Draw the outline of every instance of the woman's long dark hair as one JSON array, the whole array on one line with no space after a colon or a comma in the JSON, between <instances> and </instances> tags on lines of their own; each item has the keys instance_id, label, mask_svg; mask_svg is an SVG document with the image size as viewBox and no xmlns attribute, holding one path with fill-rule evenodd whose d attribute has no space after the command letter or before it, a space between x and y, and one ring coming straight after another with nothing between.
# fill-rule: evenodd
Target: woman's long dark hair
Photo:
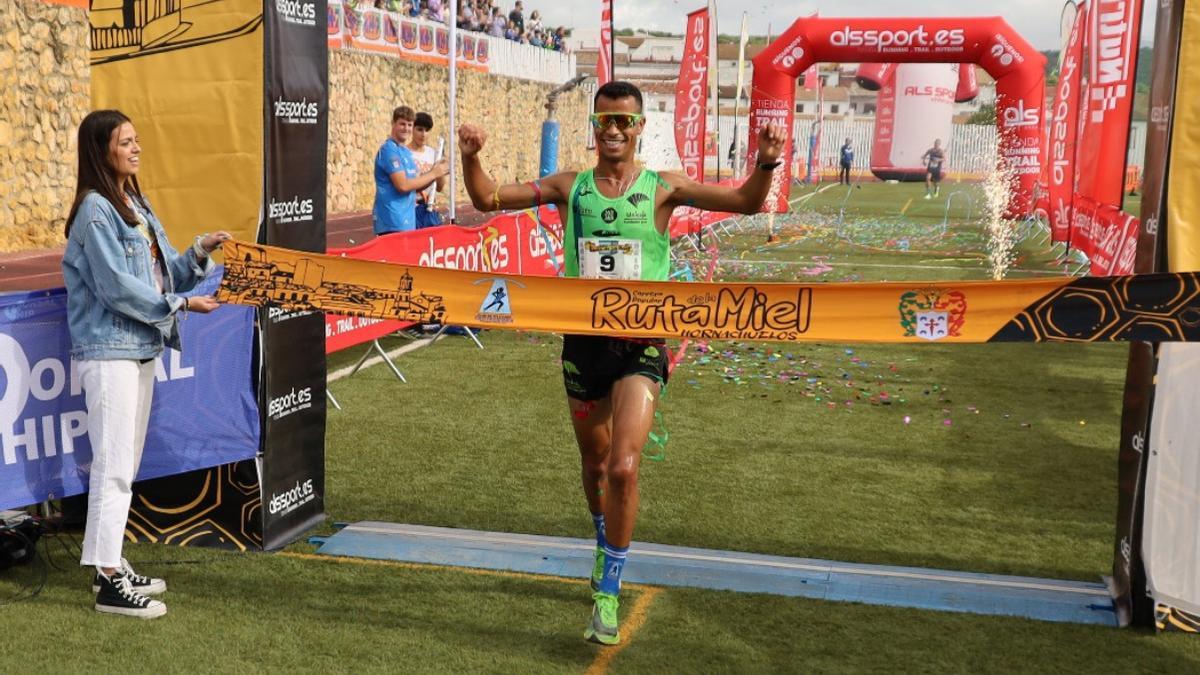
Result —
<instances>
[{"instance_id":1,"label":"woman's long dark hair","mask_svg":"<svg viewBox=\"0 0 1200 675\"><path fill-rule=\"evenodd\" d=\"M78 156L77 186L72 206L64 230L65 237L70 235L70 229L83 200L89 192L95 191L112 203L124 221L131 226L138 224L135 213L119 190L115 171L108 161L109 146L113 132L123 124L132 121L118 110L100 110L89 113L81 122L78 132L77 152ZM148 209L135 176L130 176L126 182L125 193L138 201L144 207Z\"/></svg>"}]
</instances>

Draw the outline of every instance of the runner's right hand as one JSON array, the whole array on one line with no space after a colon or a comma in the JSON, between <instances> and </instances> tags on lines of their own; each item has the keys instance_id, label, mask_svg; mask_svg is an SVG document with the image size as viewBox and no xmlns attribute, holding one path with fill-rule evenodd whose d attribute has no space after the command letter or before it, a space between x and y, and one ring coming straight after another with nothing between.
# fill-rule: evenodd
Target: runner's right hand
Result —
<instances>
[{"instance_id":1,"label":"runner's right hand","mask_svg":"<svg viewBox=\"0 0 1200 675\"><path fill-rule=\"evenodd\" d=\"M486 143L487 135L483 129L469 124L464 124L458 129L460 152L464 158L477 155Z\"/></svg>"}]
</instances>

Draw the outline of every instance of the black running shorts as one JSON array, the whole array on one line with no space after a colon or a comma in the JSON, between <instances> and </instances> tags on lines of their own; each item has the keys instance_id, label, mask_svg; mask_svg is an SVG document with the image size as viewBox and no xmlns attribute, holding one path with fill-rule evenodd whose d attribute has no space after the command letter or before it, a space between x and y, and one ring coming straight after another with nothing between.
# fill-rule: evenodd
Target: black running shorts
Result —
<instances>
[{"instance_id":1,"label":"black running shorts","mask_svg":"<svg viewBox=\"0 0 1200 675\"><path fill-rule=\"evenodd\" d=\"M584 401L595 401L609 396L614 383L622 378L634 375L642 375L657 383L665 385L668 377L668 356L664 340L636 341L600 336L572 335L564 335L562 358L563 377L567 395L571 398Z\"/></svg>"}]
</instances>

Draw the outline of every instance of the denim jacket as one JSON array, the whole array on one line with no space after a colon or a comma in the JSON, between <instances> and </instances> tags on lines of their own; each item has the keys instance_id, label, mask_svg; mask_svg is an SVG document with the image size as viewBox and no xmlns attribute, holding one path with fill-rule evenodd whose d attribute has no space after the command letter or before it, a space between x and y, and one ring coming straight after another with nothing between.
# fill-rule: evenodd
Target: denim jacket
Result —
<instances>
[{"instance_id":1,"label":"denim jacket","mask_svg":"<svg viewBox=\"0 0 1200 675\"><path fill-rule=\"evenodd\" d=\"M62 264L67 293L68 324L72 342L71 358L78 360L147 359L158 356L165 346L182 349L176 318L186 301L176 293L192 289L213 267L207 256L201 264L191 246L181 255L171 245L160 223L151 210L133 206L146 217L166 264L163 276L163 294L156 290L152 268L154 263L149 243L136 228L125 223L114 206L100 194L91 191L84 199L72 224Z\"/></svg>"}]
</instances>

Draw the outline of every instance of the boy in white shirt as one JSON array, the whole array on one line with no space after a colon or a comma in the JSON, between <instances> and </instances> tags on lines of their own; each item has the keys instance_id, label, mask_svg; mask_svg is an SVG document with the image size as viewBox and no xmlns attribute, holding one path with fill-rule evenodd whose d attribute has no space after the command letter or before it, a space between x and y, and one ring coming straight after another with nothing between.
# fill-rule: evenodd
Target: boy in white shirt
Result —
<instances>
[{"instance_id":1,"label":"boy in white shirt","mask_svg":"<svg viewBox=\"0 0 1200 675\"><path fill-rule=\"evenodd\" d=\"M427 144L427 137L433 126L432 116L426 112L418 112L415 117L412 136L408 146L421 172L426 172L438 162L437 149ZM417 229L442 225L443 220L440 214L429 205L436 191L444 190L446 181L445 177L440 177L435 183L417 194L415 210L416 224Z\"/></svg>"}]
</instances>

